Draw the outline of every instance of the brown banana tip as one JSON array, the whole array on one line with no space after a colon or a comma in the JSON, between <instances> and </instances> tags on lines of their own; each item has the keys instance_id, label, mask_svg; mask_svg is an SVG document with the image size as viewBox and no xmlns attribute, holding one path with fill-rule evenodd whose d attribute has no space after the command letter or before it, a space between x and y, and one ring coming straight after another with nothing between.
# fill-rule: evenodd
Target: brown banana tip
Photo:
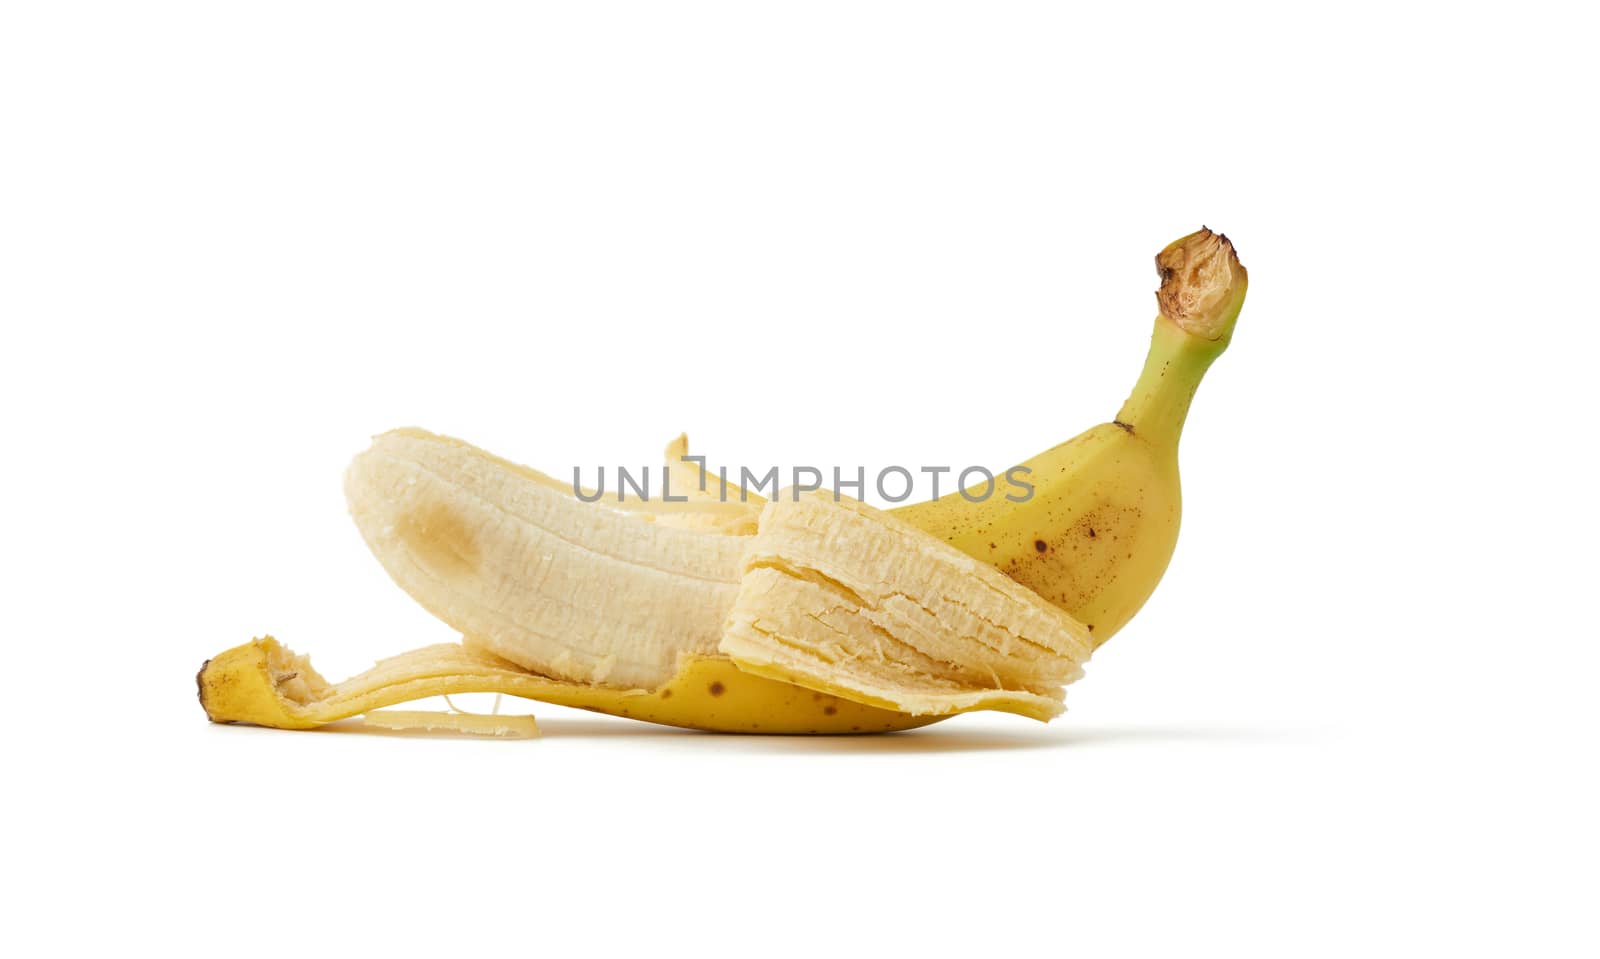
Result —
<instances>
[{"instance_id":1,"label":"brown banana tip","mask_svg":"<svg viewBox=\"0 0 1600 959\"><path fill-rule=\"evenodd\" d=\"M1165 248L1155 258L1161 285L1156 294L1161 314L1190 334L1209 340L1220 340L1229 333L1238 314L1247 280L1247 272L1239 260L1234 246L1225 234L1216 233L1203 226L1201 230L1184 237Z\"/></svg>"},{"instance_id":2,"label":"brown banana tip","mask_svg":"<svg viewBox=\"0 0 1600 959\"><path fill-rule=\"evenodd\" d=\"M203 663L196 675L197 698L209 721L221 724L232 724L233 720L220 720L215 718L207 701L207 686L205 675L213 660L208 658Z\"/></svg>"},{"instance_id":3,"label":"brown banana tip","mask_svg":"<svg viewBox=\"0 0 1600 959\"><path fill-rule=\"evenodd\" d=\"M212 661L209 657L203 663L195 677L197 693L197 698L208 719L212 719L210 710L206 700L206 691L205 674Z\"/></svg>"}]
</instances>

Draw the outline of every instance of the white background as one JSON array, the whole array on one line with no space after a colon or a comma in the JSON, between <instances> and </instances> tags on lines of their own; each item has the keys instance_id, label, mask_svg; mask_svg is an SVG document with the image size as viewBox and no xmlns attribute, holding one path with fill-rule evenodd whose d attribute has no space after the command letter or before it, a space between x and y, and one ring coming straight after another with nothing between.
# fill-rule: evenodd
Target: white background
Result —
<instances>
[{"instance_id":1,"label":"white background","mask_svg":"<svg viewBox=\"0 0 1600 959\"><path fill-rule=\"evenodd\" d=\"M314 4L9 4L0 15L0 372L4 417L8 937L30 954L118 944L202 955L775 954L1068 952L1087 955L1595 954L1594 423L1596 178L1594 28L1571 5L877 4ZM344 515L340 471L374 432L411 424L453 434L560 476L578 464L650 463L677 431L724 464L1011 464L1112 416L1138 371L1154 311L1152 254L1204 222L1235 239L1252 280L1233 346L1201 389L1183 445L1186 525L1166 581L1139 618L1097 656L1054 724L986 714L880 739L749 739L685 733L540 706L541 741L215 728L194 702L193 673L207 655L270 631L338 680L389 654L451 636L388 582Z\"/></svg>"}]
</instances>

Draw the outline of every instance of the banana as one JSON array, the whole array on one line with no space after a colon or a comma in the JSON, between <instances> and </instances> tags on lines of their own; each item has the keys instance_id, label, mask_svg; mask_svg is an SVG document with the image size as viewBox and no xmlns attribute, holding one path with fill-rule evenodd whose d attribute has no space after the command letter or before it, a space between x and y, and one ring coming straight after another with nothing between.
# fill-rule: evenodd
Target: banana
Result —
<instances>
[{"instance_id":1,"label":"banana","mask_svg":"<svg viewBox=\"0 0 1600 959\"><path fill-rule=\"evenodd\" d=\"M980 501L974 488L891 510L894 516L999 569L1082 622L1093 634L1096 645L1103 644L1137 613L1162 578L1176 545L1181 513L1178 443L1189 407L1202 377L1228 344L1246 293L1247 275L1227 237L1204 229L1170 244L1157 256L1159 312L1143 372L1116 417L1022 463L1034 491L1028 502L1016 504L997 494Z\"/></svg>"},{"instance_id":2,"label":"banana","mask_svg":"<svg viewBox=\"0 0 1600 959\"><path fill-rule=\"evenodd\" d=\"M684 459L688 440L680 435L664 452L675 498L623 503L596 497L454 439L411 429L382 434L345 475L351 515L372 552L399 587L462 635L462 643L431 646L397 656L335 685L269 636L208 659L198 678L202 706L213 721L306 729L417 698L461 692L495 692L689 728L751 732L870 732L911 728L974 709L1000 709L1046 721L1062 710L1063 686L1077 679L1093 650L1135 614L1162 576L1175 545L1179 519L1178 438L1198 381L1230 339L1245 292L1246 274L1227 238L1204 230L1171 244L1158 257L1160 311L1144 371L1118 417L1024 463L1035 492L1026 503L961 490L933 502L881 511L833 493L783 494L767 503ZM532 735L532 718L467 720L388 713L378 723Z\"/></svg>"}]
</instances>

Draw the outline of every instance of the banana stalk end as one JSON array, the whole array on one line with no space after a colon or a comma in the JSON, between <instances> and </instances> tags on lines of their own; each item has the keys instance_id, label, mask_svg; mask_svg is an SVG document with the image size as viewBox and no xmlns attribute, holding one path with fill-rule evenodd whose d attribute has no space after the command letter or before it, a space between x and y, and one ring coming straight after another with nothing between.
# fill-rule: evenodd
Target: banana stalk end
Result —
<instances>
[{"instance_id":1,"label":"banana stalk end","mask_svg":"<svg viewBox=\"0 0 1600 959\"><path fill-rule=\"evenodd\" d=\"M1157 297L1161 314L1189 334L1210 341L1225 341L1231 333L1243 303L1247 281L1247 272L1239 260L1235 248L1226 236L1203 228L1173 243L1157 254L1156 263L1161 282Z\"/></svg>"}]
</instances>

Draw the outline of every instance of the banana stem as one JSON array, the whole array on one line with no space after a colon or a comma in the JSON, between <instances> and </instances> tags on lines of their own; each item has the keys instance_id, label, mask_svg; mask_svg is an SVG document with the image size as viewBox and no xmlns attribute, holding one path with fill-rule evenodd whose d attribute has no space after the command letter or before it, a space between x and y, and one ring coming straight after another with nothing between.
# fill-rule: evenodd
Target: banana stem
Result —
<instances>
[{"instance_id":1,"label":"banana stem","mask_svg":"<svg viewBox=\"0 0 1600 959\"><path fill-rule=\"evenodd\" d=\"M1133 391L1115 419L1118 425L1157 444L1176 448L1191 403L1205 372L1227 347L1247 290L1247 274L1228 238L1203 228L1165 248L1155 259L1162 281L1157 297L1160 308L1146 362Z\"/></svg>"},{"instance_id":2,"label":"banana stem","mask_svg":"<svg viewBox=\"0 0 1600 959\"><path fill-rule=\"evenodd\" d=\"M1204 375L1222 349L1206 340L1198 342L1162 315L1157 318L1150 349L1142 372L1131 394L1115 418L1117 424L1157 445L1176 447L1193 398Z\"/></svg>"}]
</instances>

